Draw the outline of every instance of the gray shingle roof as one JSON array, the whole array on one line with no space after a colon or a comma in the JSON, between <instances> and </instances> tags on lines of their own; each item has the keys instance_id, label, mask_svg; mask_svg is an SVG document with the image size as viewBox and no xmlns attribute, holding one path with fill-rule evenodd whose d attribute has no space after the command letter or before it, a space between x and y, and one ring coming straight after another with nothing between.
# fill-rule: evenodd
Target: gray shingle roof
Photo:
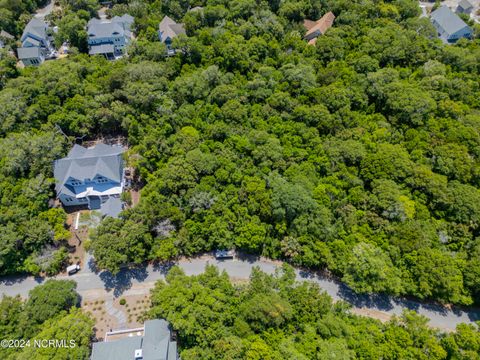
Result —
<instances>
[{"instance_id":1,"label":"gray shingle roof","mask_svg":"<svg viewBox=\"0 0 480 360\"><path fill-rule=\"evenodd\" d=\"M141 348L142 341L142 337L138 336L136 336L129 338L125 338L120 340L108 342L100 342L94 343L92 351L91 360L134 360L135 350Z\"/></svg>"},{"instance_id":2,"label":"gray shingle roof","mask_svg":"<svg viewBox=\"0 0 480 360\"><path fill-rule=\"evenodd\" d=\"M0 33L0 38L4 38L9 40L13 40L14 38L14 36L3 30L1 30Z\"/></svg>"},{"instance_id":3,"label":"gray shingle roof","mask_svg":"<svg viewBox=\"0 0 480 360\"><path fill-rule=\"evenodd\" d=\"M135 350L142 349L143 360L178 360L177 343L170 340L170 331L168 321L157 319L146 321L144 327L144 335L129 337L113 341L94 343L93 346L91 360L134 360Z\"/></svg>"},{"instance_id":4,"label":"gray shingle roof","mask_svg":"<svg viewBox=\"0 0 480 360\"><path fill-rule=\"evenodd\" d=\"M120 198L114 197L110 197L103 203L100 206L99 212L103 215L106 216L110 216L114 218L117 218L121 211L123 210L122 206L122 202Z\"/></svg>"},{"instance_id":5,"label":"gray shingle roof","mask_svg":"<svg viewBox=\"0 0 480 360\"><path fill-rule=\"evenodd\" d=\"M90 38L101 38L110 37L117 33L116 35L125 36L129 37L131 34L130 30L132 25L134 21L134 18L128 14L125 14L121 16L116 16L111 19L111 21L103 21L99 19L95 18L90 19L88 23L88 34Z\"/></svg>"},{"instance_id":6,"label":"gray shingle roof","mask_svg":"<svg viewBox=\"0 0 480 360\"><path fill-rule=\"evenodd\" d=\"M75 145L70 151L67 157L56 161L54 167L54 174L56 181L56 187L57 195L61 193L72 194L71 189L65 184L70 177L77 180L92 179L98 174L114 181L121 182L122 178L123 166L122 154L125 150L119 146L111 146L103 144L99 144L92 148L85 148L79 145Z\"/></svg>"},{"instance_id":7,"label":"gray shingle roof","mask_svg":"<svg viewBox=\"0 0 480 360\"><path fill-rule=\"evenodd\" d=\"M170 332L168 323L164 320L153 320L145 323L145 333L143 341L143 353L144 359L157 360L167 360L168 356L170 339Z\"/></svg>"},{"instance_id":8,"label":"gray shingle roof","mask_svg":"<svg viewBox=\"0 0 480 360\"><path fill-rule=\"evenodd\" d=\"M98 24L102 23L102 20L101 20L97 18L93 18L89 20L87 24L87 27L89 27L94 24Z\"/></svg>"},{"instance_id":9,"label":"gray shingle roof","mask_svg":"<svg viewBox=\"0 0 480 360\"><path fill-rule=\"evenodd\" d=\"M455 13L451 11L449 7L444 5L439 8L433 12L432 12L431 16L431 20L439 26L449 35L453 34L462 29L468 26L465 22L458 17Z\"/></svg>"},{"instance_id":10,"label":"gray shingle roof","mask_svg":"<svg viewBox=\"0 0 480 360\"><path fill-rule=\"evenodd\" d=\"M469 10L469 9L473 8L473 5L467 0L461 0L458 5L461 9L465 10Z\"/></svg>"},{"instance_id":11,"label":"gray shingle roof","mask_svg":"<svg viewBox=\"0 0 480 360\"><path fill-rule=\"evenodd\" d=\"M18 48L17 51L18 57L21 61L23 59L40 58L42 55L41 48L37 47L29 47L25 48Z\"/></svg>"},{"instance_id":12,"label":"gray shingle roof","mask_svg":"<svg viewBox=\"0 0 480 360\"><path fill-rule=\"evenodd\" d=\"M126 29L130 29L130 28L134 21L134 19L131 15L127 14L125 14L120 17L121 16L116 16L111 19L111 22L115 23L119 23L123 25Z\"/></svg>"},{"instance_id":13,"label":"gray shingle roof","mask_svg":"<svg viewBox=\"0 0 480 360\"><path fill-rule=\"evenodd\" d=\"M48 35L47 34L48 25L43 21L39 19L35 18L32 18L25 28L22 35L22 40L29 34L35 35L36 36L44 40L47 40Z\"/></svg>"},{"instance_id":14,"label":"gray shingle roof","mask_svg":"<svg viewBox=\"0 0 480 360\"><path fill-rule=\"evenodd\" d=\"M117 37L118 35L123 36L125 35L125 31L123 27L116 23L99 23L95 22L88 27L88 34L90 38L107 38L113 36L115 32Z\"/></svg>"},{"instance_id":15,"label":"gray shingle roof","mask_svg":"<svg viewBox=\"0 0 480 360\"><path fill-rule=\"evenodd\" d=\"M105 44L101 45L93 45L90 47L89 54L92 55L101 54L105 54L114 53L114 45L110 44Z\"/></svg>"}]
</instances>

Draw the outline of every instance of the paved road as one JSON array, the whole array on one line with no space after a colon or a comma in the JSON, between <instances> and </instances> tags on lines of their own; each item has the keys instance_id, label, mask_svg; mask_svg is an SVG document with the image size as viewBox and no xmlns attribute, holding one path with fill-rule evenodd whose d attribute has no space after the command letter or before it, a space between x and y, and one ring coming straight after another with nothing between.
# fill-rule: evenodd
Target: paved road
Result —
<instances>
[{"instance_id":1,"label":"paved road","mask_svg":"<svg viewBox=\"0 0 480 360\"><path fill-rule=\"evenodd\" d=\"M426 5L420 5L421 11L422 9L422 14L420 15L421 19L423 17L427 17L427 9Z\"/></svg>"},{"instance_id":2,"label":"paved road","mask_svg":"<svg viewBox=\"0 0 480 360\"><path fill-rule=\"evenodd\" d=\"M480 320L480 309L470 309L466 311L459 309L450 310L440 306L421 303L413 300L398 299L383 295L360 295L356 294L343 284L307 271L296 270L297 280L306 280L315 282L335 300L343 300L350 303L354 308L365 309L390 315L400 315L405 308L414 310L430 319L430 325L445 330L454 330L457 324L464 322L469 323ZM89 258L90 265L77 274L71 277L57 276L56 279L73 279L78 283L77 290L82 296L91 296L92 294L108 292L117 297L128 291L148 292L156 280L163 279L169 268L151 265L134 269L124 270L115 276L105 271L97 273L94 267L92 257ZM253 267L257 266L263 271L270 274L274 273L280 263L258 258L252 258L246 257L234 260L218 261L208 255L197 258L179 261L178 265L184 270L187 275L194 275L202 273L207 263L214 264L221 270L225 270L232 278L241 279L247 279ZM29 277L17 278L5 278L0 281L0 294L12 296L18 294L24 297L28 296L28 291L43 281L43 279Z\"/></svg>"},{"instance_id":3,"label":"paved road","mask_svg":"<svg viewBox=\"0 0 480 360\"><path fill-rule=\"evenodd\" d=\"M53 11L54 5L54 0L50 0L48 4L43 8L41 8L37 9L35 16L35 18L42 19L42 20Z\"/></svg>"}]
</instances>

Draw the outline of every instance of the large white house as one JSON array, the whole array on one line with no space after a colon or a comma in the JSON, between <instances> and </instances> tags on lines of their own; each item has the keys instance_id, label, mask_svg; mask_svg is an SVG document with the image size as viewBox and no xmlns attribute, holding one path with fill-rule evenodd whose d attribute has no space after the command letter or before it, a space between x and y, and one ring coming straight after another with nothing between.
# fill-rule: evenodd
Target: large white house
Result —
<instances>
[{"instance_id":1,"label":"large white house","mask_svg":"<svg viewBox=\"0 0 480 360\"><path fill-rule=\"evenodd\" d=\"M34 65L32 66L37 66L44 62L48 58L53 56L53 52L54 50L51 41L51 37L49 34L49 27L44 21L36 18L32 18L25 28L21 38L22 46L17 49L18 58L20 59L25 66Z\"/></svg>"},{"instance_id":2,"label":"large white house","mask_svg":"<svg viewBox=\"0 0 480 360\"><path fill-rule=\"evenodd\" d=\"M124 55L126 46L130 43L132 36L131 28L134 21L133 17L127 14L120 17L116 16L107 22L95 18L90 20L88 23L88 35L89 55L102 55L111 61Z\"/></svg>"},{"instance_id":3,"label":"large white house","mask_svg":"<svg viewBox=\"0 0 480 360\"><path fill-rule=\"evenodd\" d=\"M124 148L120 146L112 146L104 144L99 144L91 148L86 148L75 144L66 157L55 161L54 168L54 174L56 181L56 187L57 197L65 207L85 205L90 209L94 210L98 210L104 214L115 217L122 209L120 197L124 187L124 177L123 156Z\"/></svg>"}]
</instances>

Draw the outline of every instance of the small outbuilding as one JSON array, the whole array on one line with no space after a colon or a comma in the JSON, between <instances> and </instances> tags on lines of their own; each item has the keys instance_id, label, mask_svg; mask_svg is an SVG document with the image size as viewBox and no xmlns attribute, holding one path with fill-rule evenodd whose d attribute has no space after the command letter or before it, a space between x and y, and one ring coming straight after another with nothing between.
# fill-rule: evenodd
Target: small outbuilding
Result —
<instances>
[{"instance_id":1,"label":"small outbuilding","mask_svg":"<svg viewBox=\"0 0 480 360\"><path fill-rule=\"evenodd\" d=\"M3 30L1 30L0 33L0 48L4 48L6 43L14 41L14 36Z\"/></svg>"},{"instance_id":2,"label":"small outbuilding","mask_svg":"<svg viewBox=\"0 0 480 360\"><path fill-rule=\"evenodd\" d=\"M456 9L456 13L470 14L473 10L473 5L467 0L461 0L458 5Z\"/></svg>"}]
</instances>

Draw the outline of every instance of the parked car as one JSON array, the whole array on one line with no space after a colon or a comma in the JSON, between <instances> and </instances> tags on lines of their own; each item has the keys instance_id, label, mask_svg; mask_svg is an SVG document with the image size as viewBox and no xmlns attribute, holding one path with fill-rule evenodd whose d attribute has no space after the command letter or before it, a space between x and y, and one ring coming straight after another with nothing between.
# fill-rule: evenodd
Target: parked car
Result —
<instances>
[{"instance_id":1,"label":"parked car","mask_svg":"<svg viewBox=\"0 0 480 360\"><path fill-rule=\"evenodd\" d=\"M67 267L67 271L68 275L72 275L76 273L80 270L80 266L77 264L73 264L75 265L71 265Z\"/></svg>"},{"instance_id":2,"label":"parked car","mask_svg":"<svg viewBox=\"0 0 480 360\"><path fill-rule=\"evenodd\" d=\"M232 250L216 250L215 253L215 258L218 260L229 259L233 259L234 257L234 251Z\"/></svg>"}]
</instances>

